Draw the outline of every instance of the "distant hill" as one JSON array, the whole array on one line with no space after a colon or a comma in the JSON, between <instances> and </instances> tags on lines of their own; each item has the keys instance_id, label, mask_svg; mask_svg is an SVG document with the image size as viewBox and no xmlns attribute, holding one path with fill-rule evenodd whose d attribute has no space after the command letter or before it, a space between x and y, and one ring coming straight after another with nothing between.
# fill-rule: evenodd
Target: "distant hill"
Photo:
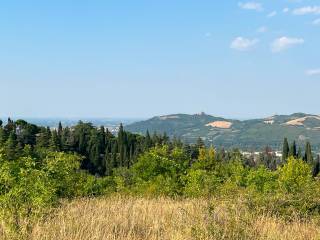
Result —
<instances>
[{"instance_id":1,"label":"distant hill","mask_svg":"<svg viewBox=\"0 0 320 240\"><path fill-rule=\"evenodd\" d=\"M148 129L150 133L156 132L161 133L165 132L171 137L177 137L189 143L194 143L200 136L208 145L212 144L215 146L228 148L233 147L237 147L242 149L251 150L261 149L267 145L275 149L280 149L285 136L291 141L296 140L299 145L303 146L307 140L310 140L316 150L320 148L320 116L301 113L297 113L290 115L277 115L266 118L240 121L241 120L227 119L213 116L203 113L193 115L183 114L177 114L154 117L148 120L134 123L126 126L126 130L138 133L145 134Z\"/></svg>"}]
</instances>

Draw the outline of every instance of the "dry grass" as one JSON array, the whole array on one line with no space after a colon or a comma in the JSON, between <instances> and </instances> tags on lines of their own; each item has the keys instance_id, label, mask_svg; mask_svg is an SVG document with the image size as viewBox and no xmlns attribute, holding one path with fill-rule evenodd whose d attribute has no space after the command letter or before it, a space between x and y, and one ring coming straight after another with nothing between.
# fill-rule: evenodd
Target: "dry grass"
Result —
<instances>
[{"instance_id":1,"label":"dry grass","mask_svg":"<svg viewBox=\"0 0 320 240\"><path fill-rule=\"evenodd\" d=\"M231 128L232 124L231 122L223 121L214 121L216 122L212 122L205 125L208 126L210 126L216 128L228 129Z\"/></svg>"},{"instance_id":2,"label":"dry grass","mask_svg":"<svg viewBox=\"0 0 320 240\"><path fill-rule=\"evenodd\" d=\"M104 198L75 200L62 206L52 218L43 223L36 225L32 234L29 239L36 240L98 240L102 239L123 240L140 240L144 239L153 240L222 239L287 239L293 240L320 239L320 227L316 222L288 221L266 215L256 215L241 204L241 200L227 201L216 200L210 201L204 200L174 200L167 198L152 199L118 196ZM4 237L0 229L0 239L10 239Z\"/></svg>"},{"instance_id":3,"label":"dry grass","mask_svg":"<svg viewBox=\"0 0 320 240\"><path fill-rule=\"evenodd\" d=\"M285 125L298 126L303 126L305 121L309 118L309 119L312 118L318 120L320 120L320 116L306 116L306 117L294 119L285 123Z\"/></svg>"}]
</instances>

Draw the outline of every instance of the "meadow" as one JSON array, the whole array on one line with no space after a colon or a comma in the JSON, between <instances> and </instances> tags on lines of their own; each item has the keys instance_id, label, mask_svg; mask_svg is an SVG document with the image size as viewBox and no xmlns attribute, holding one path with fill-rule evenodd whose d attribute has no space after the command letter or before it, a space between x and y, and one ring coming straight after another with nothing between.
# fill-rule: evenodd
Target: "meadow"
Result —
<instances>
[{"instance_id":1,"label":"meadow","mask_svg":"<svg viewBox=\"0 0 320 240\"><path fill-rule=\"evenodd\" d=\"M278 239L291 240L320 239L320 219L312 218L302 220L293 216L290 220L267 212L259 213L254 209L249 209L243 202L242 198L230 199L203 198L193 199L175 199L163 197L155 198L138 197L114 194L108 197L76 199L70 202L64 202L59 208L55 210L51 217L37 223L28 239L33 240L79 240L98 240L102 239L119 240L186 240L197 239L201 240L226 239L255 239L274 240ZM0 238L6 240L13 239L9 236L5 236L2 231Z\"/></svg>"}]
</instances>

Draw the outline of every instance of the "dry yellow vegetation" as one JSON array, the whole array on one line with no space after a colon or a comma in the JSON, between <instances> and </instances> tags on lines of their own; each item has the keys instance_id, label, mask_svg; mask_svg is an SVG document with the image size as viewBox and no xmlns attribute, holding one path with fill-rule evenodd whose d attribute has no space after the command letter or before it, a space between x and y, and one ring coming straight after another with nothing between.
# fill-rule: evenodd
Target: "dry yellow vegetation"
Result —
<instances>
[{"instance_id":1,"label":"dry yellow vegetation","mask_svg":"<svg viewBox=\"0 0 320 240\"><path fill-rule=\"evenodd\" d=\"M228 129L231 128L232 124L231 122L223 121L214 121L216 122L212 122L205 125L208 126L210 126L216 128Z\"/></svg>"},{"instance_id":2,"label":"dry yellow vegetation","mask_svg":"<svg viewBox=\"0 0 320 240\"><path fill-rule=\"evenodd\" d=\"M285 125L296 126L303 126L305 121L308 119L312 118L318 120L320 120L320 117L318 116L306 116L306 117L294 119L285 123Z\"/></svg>"},{"instance_id":3,"label":"dry yellow vegetation","mask_svg":"<svg viewBox=\"0 0 320 240\"><path fill-rule=\"evenodd\" d=\"M303 221L291 219L290 221L264 214L258 214L248 209L241 203L241 199L231 201L198 199L176 200L168 198L144 198L120 196L115 195L110 197L87 199L81 199L66 203L45 221L36 225L31 235L26 239L35 240L100 240L104 239L121 240L171 240L206 239L274 239L293 240L320 239L320 225L314 220ZM0 234L0 239L13 239Z\"/></svg>"}]
</instances>

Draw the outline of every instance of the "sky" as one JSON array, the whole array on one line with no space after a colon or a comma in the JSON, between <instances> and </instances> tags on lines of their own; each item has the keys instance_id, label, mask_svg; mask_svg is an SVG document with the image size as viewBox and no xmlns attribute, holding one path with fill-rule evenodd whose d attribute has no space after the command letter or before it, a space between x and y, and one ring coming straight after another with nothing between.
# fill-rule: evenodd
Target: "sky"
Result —
<instances>
[{"instance_id":1,"label":"sky","mask_svg":"<svg viewBox=\"0 0 320 240\"><path fill-rule=\"evenodd\" d=\"M320 114L320 0L264 0L258 1L174 0L107 0L57 0L53 1L33 0L6 0L0 2L0 117L111 117L142 118L175 113L194 113L205 112L212 115L243 119L298 112Z\"/></svg>"}]
</instances>

